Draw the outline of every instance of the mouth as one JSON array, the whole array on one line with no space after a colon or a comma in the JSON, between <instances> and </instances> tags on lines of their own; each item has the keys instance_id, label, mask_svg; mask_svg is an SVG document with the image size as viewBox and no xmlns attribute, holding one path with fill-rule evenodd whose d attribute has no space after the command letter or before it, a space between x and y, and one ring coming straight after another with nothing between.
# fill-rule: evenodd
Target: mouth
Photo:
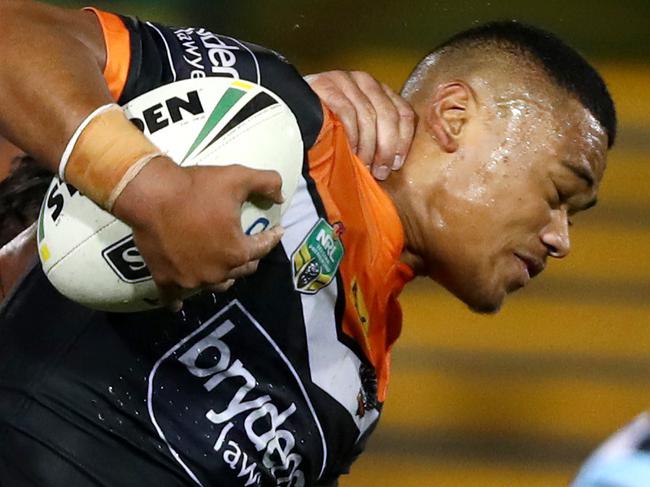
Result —
<instances>
[{"instance_id":1,"label":"mouth","mask_svg":"<svg viewBox=\"0 0 650 487\"><path fill-rule=\"evenodd\" d=\"M530 256L523 255L516 253L515 256L523 263L529 278L533 278L539 274L544 270L545 266L544 261Z\"/></svg>"}]
</instances>

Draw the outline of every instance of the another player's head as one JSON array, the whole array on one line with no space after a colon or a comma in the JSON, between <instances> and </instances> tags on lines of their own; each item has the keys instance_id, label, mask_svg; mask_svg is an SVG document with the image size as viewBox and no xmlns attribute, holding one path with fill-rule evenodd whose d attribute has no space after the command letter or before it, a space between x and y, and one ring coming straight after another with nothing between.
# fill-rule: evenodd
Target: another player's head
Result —
<instances>
[{"instance_id":1,"label":"another player's head","mask_svg":"<svg viewBox=\"0 0 650 487\"><path fill-rule=\"evenodd\" d=\"M30 157L26 155L14 157L11 162L9 176L0 182L0 248L28 227L37 219L40 206L52 178L52 174L48 171L43 169ZM4 162L5 159L0 158L0 162Z\"/></svg>"},{"instance_id":2,"label":"another player's head","mask_svg":"<svg viewBox=\"0 0 650 487\"><path fill-rule=\"evenodd\" d=\"M528 280L542 270L548 256L560 258L568 254L570 215L593 206L606 165L606 151L614 142L617 127L614 105L601 76L576 52L550 33L514 22L496 22L458 34L424 58L406 81L402 94L413 105L420 118L406 166L386 186L393 195L405 225L408 243L405 258L421 273L431 276L474 309L487 312L498 310L506 294L525 285Z\"/></svg>"}]
</instances>

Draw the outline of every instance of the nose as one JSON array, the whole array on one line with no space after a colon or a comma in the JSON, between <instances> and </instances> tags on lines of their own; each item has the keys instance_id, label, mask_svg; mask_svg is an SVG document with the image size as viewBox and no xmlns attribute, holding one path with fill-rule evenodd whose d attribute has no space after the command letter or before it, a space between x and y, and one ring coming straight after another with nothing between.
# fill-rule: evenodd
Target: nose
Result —
<instances>
[{"instance_id":1,"label":"nose","mask_svg":"<svg viewBox=\"0 0 650 487\"><path fill-rule=\"evenodd\" d=\"M546 247L550 256L556 258L564 258L569 254L570 250L569 223L568 213L565 207L560 209L552 210L552 215L550 223L542 230L541 237L542 242Z\"/></svg>"}]
</instances>

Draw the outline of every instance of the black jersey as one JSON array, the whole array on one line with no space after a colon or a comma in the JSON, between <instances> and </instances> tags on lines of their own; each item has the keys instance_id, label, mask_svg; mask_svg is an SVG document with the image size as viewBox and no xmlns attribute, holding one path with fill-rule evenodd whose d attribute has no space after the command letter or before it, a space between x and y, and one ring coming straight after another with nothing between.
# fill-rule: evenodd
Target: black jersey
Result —
<instances>
[{"instance_id":1,"label":"black jersey","mask_svg":"<svg viewBox=\"0 0 650 487\"><path fill-rule=\"evenodd\" d=\"M341 129L293 67L273 51L201 29L168 27L97 11L107 44L106 82L120 103L175 80L207 76L228 76L260 83L282 97L297 117L305 146L305 164L299 187L282 221L286 231L281 244L262 261L255 275L239 280L226 294L203 293L187 301L182 312L174 314L164 310L130 314L113 314L89 310L64 298L50 285L39 266L34 266L0 312L0 486L34 485L51 487L86 486L281 486L330 485L349 468L378 419L388 375L388 350L399 332L401 315L395 298L411 273L398 260L404 242L395 209L350 151ZM326 239L333 248L329 270L311 275L317 260L309 253Z\"/></svg>"}]
</instances>

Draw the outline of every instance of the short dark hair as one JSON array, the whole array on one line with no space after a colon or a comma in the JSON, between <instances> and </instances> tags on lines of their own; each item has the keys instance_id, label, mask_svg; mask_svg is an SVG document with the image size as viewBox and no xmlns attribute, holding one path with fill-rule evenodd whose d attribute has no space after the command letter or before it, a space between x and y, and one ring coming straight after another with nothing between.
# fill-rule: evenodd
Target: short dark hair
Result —
<instances>
[{"instance_id":1,"label":"short dark hair","mask_svg":"<svg viewBox=\"0 0 650 487\"><path fill-rule=\"evenodd\" d=\"M0 182L0 248L33 223L37 219L41 203L53 176L51 172L41 168L30 156L24 155L13 158L10 175Z\"/></svg>"},{"instance_id":2,"label":"short dark hair","mask_svg":"<svg viewBox=\"0 0 650 487\"><path fill-rule=\"evenodd\" d=\"M608 148L612 147L616 138L617 124L615 105L604 81L594 67L590 65L582 55L553 34L539 28L512 20L487 23L456 34L433 51L438 52L446 48L484 45L489 44L509 50L515 50L529 57L543 68L546 73L557 85L576 97L591 113L603 127L608 137Z\"/></svg>"}]
</instances>

